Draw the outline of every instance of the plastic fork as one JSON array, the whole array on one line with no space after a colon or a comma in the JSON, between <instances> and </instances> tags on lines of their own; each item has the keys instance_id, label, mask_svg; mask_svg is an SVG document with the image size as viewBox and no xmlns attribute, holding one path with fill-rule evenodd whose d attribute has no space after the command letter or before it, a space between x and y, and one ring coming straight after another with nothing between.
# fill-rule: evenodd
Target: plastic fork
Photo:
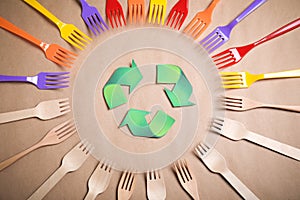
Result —
<instances>
[{"instance_id":1,"label":"plastic fork","mask_svg":"<svg viewBox=\"0 0 300 200\"><path fill-rule=\"evenodd\" d=\"M81 142L78 144L73 148L63 157L61 166L36 190L28 199L28 200L32 200L43 199L46 195L67 173L75 171L79 169L83 164L89 156L90 153L93 147L86 142L81 143Z\"/></svg>"},{"instance_id":2,"label":"plastic fork","mask_svg":"<svg viewBox=\"0 0 300 200\"><path fill-rule=\"evenodd\" d=\"M280 105L268 104L256 101L253 100L245 97L235 96L225 96L224 100L225 106L226 109L236 111L245 111L257 108L273 108L283 110L298 112L300 112L300 106L284 105Z\"/></svg>"},{"instance_id":3,"label":"plastic fork","mask_svg":"<svg viewBox=\"0 0 300 200\"><path fill-rule=\"evenodd\" d=\"M114 23L118 29L119 24L121 27L124 23L125 26L126 24L126 22L123 11L121 4L116 0L106 0L106 14L109 20L112 27L113 28L114 28ZM123 23L122 22L123 20Z\"/></svg>"},{"instance_id":4,"label":"plastic fork","mask_svg":"<svg viewBox=\"0 0 300 200\"><path fill-rule=\"evenodd\" d=\"M34 84L37 88L42 89L55 89L64 88L68 87L68 80L69 76L65 76L65 75L70 73L69 72L41 72L35 76L14 76L0 75L0 82L25 82Z\"/></svg>"},{"instance_id":5,"label":"plastic fork","mask_svg":"<svg viewBox=\"0 0 300 200\"><path fill-rule=\"evenodd\" d=\"M255 82L259 80L267 79L288 78L293 78L300 77L300 69L296 69L298 70L292 70L279 72L262 74L252 74L248 72L220 72L221 77L222 79L223 87L229 89L243 88L247 88L249 87Z\"/></svg>"},{"instance_id":6,"label":"plastic fork","mask_svg":"<svg viewBox=\"0 0 300 200\"><path fill-rule=\"evenodd\" d=\"M243 46L230 48L216 55L212 56L213 60L219 69L225 68L233 65L237 63L251 50L255 47L259 45L275 38L295 29L299 27L300 25L300 18L297 19L287 24L268 35L261 39L253 43Z\"/></svg>"},{"instance_id":7,"label":"plastic fork","mask_svg":"<svg viewBox=\"0 0 300 200\"><path fill-rule=\"evenodd\" d=\"M233 28L241 21L247 16L267 1L265 0L254 0L246 9L231 22L228 25L224 26L220 26L218 27L202 40L201 39L200 44L209 52L207 53L211 53L224 44L230 39L230 35Z\"/></svg>"},{"instance_id":8,"label":"plastic fork","mask_svg":"<svg viewBox=\"0 0 300 200\"><path fill-rule=\"evenodd\" d=\"M145 0L128 0L128 11L130 24L140 22L140 23L144 23L145 19Z\"/></svg>"},{"instance_id":9,"label":"plastic fork","mask_svg":"<svg viewBox=\"0 0 300 200\"><path fill-rule=\"evenodd\" d=\"M147 180L147 194L148 200L162 200L166 199L166 189L163 176L162 176L161 172L157 171L150 171L152 172L147 172L146 178Z\"/></svg>"},{"instance_id":10,"label":"plastic fork","mask_svg":"<svg viewBox=\"0 0 300 200\"><path fill-rule=\"evenodd\" d=\"M167 27L171 21L170 27L173 27L175 30L177 26L178 31L179 30L184 22L188 14L188 5L189 1L187 0L179 0L173 7L170 12L168 18L167 23Z\"/></svg>"},{"instance_id":11,"label":"plastic fork","mask_svg":"<svg viewBox=\"0 0 300 200\"><path fill-rule=\"evenodd\" d=\"M190 22L186 28L184 29L184 33L189 34L195 39L195 40L199 38L201 34L205 31L210 24L211 22L211 17L214 9L217 4L220 0L213 0L207 9L201 12L198 12Z\"/></svg>"},{"instance_id":12,"label":"plastic fork","mask_svg":"<svg viewBox=\"0 0 300 200\"><path fill-rule=\"evenodd\" d=\"M104 32L104 31L109 29L107 25L100 14L96 7L91 6L85 1L87 0L80 0L82 8L82 11L81 16L84 21L91 31L96 35L102 31Z\"/></svg>"},{"instance_id":13,"label":"plastic fork","mask_svg":"<svg viewBox=\"0 0 300 200\"><path fill-rule=\"evenodd\" d=\"M228 138L236 141L244 139L252 142L272 150L277 152L295 159L299 161L300 159L300 149L291 146L286 144L281 143L277 141L263 136L253 132L247 130L245 126L240 122L226 118L216 118L213 122L212 127L211 129L216 132Z\"/></svg>"},{"instance_id":14,"label":"plastic fork","mask_svg":"<svg viewBox=\"0 0 300 200\"><path fill-rule=\"evenodd\" d=\"M0 171L8 167L21 158L33 151L44 146L46 146L58 144L64 141L74 134L76 130L73 120L69 120L55 127L48 132L40 141L29 148L15 155L0 163Z\"/></svg>"},{"instance_id":15,"label":"plastic fork","mask_svg":"<svg viewBox=\"0 0 300 200\"><path fill-rule=\"evenodd\" d=\"M179 160L178 162L174 164L174 168L180 183L184 189L188 192L191 197L196 200L199 200L199 196L198 192L197 183L196 179L194 177L188 167L186 160Z\"/></svg>"},{"instance_id":16,"label":"plastic fork","mask_svg":"<svg viewBox=\"0 0 300 200\"><path fill-rule=\"evenodd\" d=\"M68 98L63 98L65 99L59 99L40 102L36 107L28 109L22 110L3 113L0 113L0 124L19 120L29 118L36 117L43 120L47 120L55 118L61 116L70 112L70 108Z\"/></svg>"},{"instance_id":17,"label":"plastic fork","mask_svg":"<svg viewBox=\"0 0 300 200\"><path fill-rule=\"evenodd\" d=\"M163 25L164 25L166 12L167 4L167 0L150 0L149 10L148 23L151 23L152 20L153 25L155 22L157 17L157 23Z\"/></svg>"},{"instance_id":18,"label":"plastic fork","mask_svg":"<svg viewBox=\"0 0 300 200\"><path fill-rule=\"evenodd\" d=\"M118 200L128 200L132 196L135 185L135 178L133 173L132 172L128 172L124 171L122 175L118 185Z\"/></svg>"},{"instance_id":19,"label":"plastic fork","mask_svg":"<svg viewBox=\"0 0 300 200\"><path fill-rule=\"evenodd\" d=\"M197 156L201 159L208 169L215 173L218 173L222 175L230 184L243 198L244 199L258 200L258 197L245 185L229 170L227 166L226 161L222 155L216 150L213 148L208 147L206 144L200 143L195 149Z\"/></svg>"},{"instance_id":20,"label":"plastic fork","mask_svg":"<svg viewBox=\"0 0 300 200\"><path fill-rule=\"evenodd\" d=\"M72 24L67 24L63 22L60 20L44 7L37 1L35 0L24 0L24 2L25 2L37 10L45 16L55 24L56 24L60 31L61 36L64 40L81 50L83 50L83 49L89 41L88 40L92 41L92 39L86 35L75 26Z\"/></svg>"},{"instance_id":21,"label":"plastic fork","mask_svg":"<svg viewBox=\"0 0 300 200\"><path fill-rule=\"evenodd\" d=\"M92 200L96 199L97 195L102 193L106 190L108 186L113 172L110 166L102 162L100 162L89 179L88 183L88 187L89 189L87 194L84 200Z\"/></svg>"},{"instance_id":22,"label":"plastic fork","mask_svg":"<svg viewBox=\"0 0 300 200\"><path fill-rule=\"evenodd\" d=\"M45 54L47 59L61 66L67 67L71 68L72 61L75 60L76 54L63 48L56 44L49 44L41 41L19 28L14 25L8 21L1 17L0 18L0 27L17 35L22 38L27 40L42 49Z\"/></svg>"}]
</instances>

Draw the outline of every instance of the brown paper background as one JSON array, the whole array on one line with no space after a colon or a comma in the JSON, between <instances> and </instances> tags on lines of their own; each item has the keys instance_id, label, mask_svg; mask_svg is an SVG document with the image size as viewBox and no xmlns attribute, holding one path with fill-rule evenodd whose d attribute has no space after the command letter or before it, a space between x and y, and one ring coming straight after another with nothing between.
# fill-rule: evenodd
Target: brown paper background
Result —
<instances>
[{"instance_id":1,"label":"brown paper background","mask_svg":"<svg viewBox=\"0 0 300 200\"><path fill-rule=\"evenodd\" d=\"M246 141L235 142L221 137L215 147L225 157L228 166L260 199L300 199L300 164L296 161L258 146ZM59 166L62 158L79 140L78 136L72 136L70 139L58 145L41 148L31 153L4 170L0 172L0 199L27 199ZM221 47L216 53L233 46L239 46L253 42L275 30L285 24L299 17L300 0L270 0L249 16L233 29L230 41ZM88 53L98 44L111 35L126 29L112 30L97 37L89 33L94 41L83 51L76 50L59 37L59 32L51 22L25 3L19 0L0 0L0 15L36 37L50 43L57 43L80 54L71 72L75 74ZM253 73L265 73L299 68L297 63L300 53L299 42L300 44L299 29L254 49L241 62L225 71L239 71L246 70ZM1 29L0 34L0 74L11 75L33 75L43 71L62 71L67 69L59 67L46 59L42 52L29 43ZM300 148L299 130L300 126L298 113L280 111L269 109L258 109L246 112L226 112L227 117L243 122L249 130L291 145ZM36 143L52 128L67 119L72 117L72 112L67 115L50 121L43 121L36 119L29 119L0 125L0 161L4 160ZM39 90L30 84L8 83L0 83L1 98L0 103L0 112L5 112L33 107L40 101L58 98L71 97L72 87L66 90L46 91ZM264 81L256 83L248 89L242 90L229 90L228 94L242 95L269 103L299 105L300 94L299 85L299 79L286 79L284 80ZM199 194L201 199L240 199L239 195L218 175L212 173L191 153L185 156L198 183ZM98 162L91 157L78 171L66 175L47 195L44 199L83 199L87 191L87 181ZM89 32L80 16L81 9L78 1L74 0L54 1L40 0L40 3L50 10L64 22L72 23L85 32ZM225 25L253 1L247 0L223 0L217 6L213 15L213 22L205 32L200 39L204 37L218 25ZM172 169L170 167L163 170L167 189L167 199L189 199L188 195L180 186ZM96 199L115 199L117 184L121 173L116 171L107 190L102 194ZM146 199L145 176L140 173L137 177L137 184L131 199ZM195 0L190 2L190 11L183 27L191 20L196 12L205 9L210 0ZM98 8L103 17L105 12L105 0L89 0L88 2ZM176 2L168 0L167 13ZM122 0L123 9L127 14L127 2ZM72 75L72 82L76 76ZM149 2L147 0L147 11Z\"/></svg>"}]
</instances>

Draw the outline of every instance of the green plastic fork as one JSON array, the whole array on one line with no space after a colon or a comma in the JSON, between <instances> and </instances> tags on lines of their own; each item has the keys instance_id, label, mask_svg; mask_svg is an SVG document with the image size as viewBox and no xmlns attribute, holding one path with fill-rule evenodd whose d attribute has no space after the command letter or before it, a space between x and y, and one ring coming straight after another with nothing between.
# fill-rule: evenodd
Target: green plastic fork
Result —
<instances>
[{"instance_id":1,"label":"green plastic fork","mask_svg":"<svg viewBox=\"0 0 300 200\"><path fill-rule=\"evenodd\" d=\"M248 72L220 72L221 77L222 79L223 87L227 89L247 88L249 87L255 82L259 80L267 79L286 78L293 78L300 77L300 69L296 69L298 70L292 70L279 72L262 74L252 74Z\"/></svg>"}]
</instances>

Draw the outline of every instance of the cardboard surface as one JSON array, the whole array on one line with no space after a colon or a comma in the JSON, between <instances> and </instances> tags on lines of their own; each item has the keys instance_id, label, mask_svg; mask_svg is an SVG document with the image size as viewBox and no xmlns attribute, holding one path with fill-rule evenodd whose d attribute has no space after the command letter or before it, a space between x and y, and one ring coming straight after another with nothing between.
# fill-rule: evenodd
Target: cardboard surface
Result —
<instances>
[{"instance_id":1,"label":"cardboard surface","mask_svg":"<svg viewBox=\"0 0 300 200\"><path fill-rule=\"evenodd\" d=\"M58 1L39 0L39 2L51 11L64 22L75 24L80 29L89 34L93 38L93 42L83 51L76 50L62 39L57 28L47 19L25 3L21 1L9 0L0 0L0 15L26 31L48 43L56 43L79 54L78 58L72 69L62 68L47 60L42 51L20 38L2 29L0 31L0 74L7 75L34 75L42 71L71 71L72 75L70 88L64 90L46 91L38 90L34 85L14 83L0 83L1 98L0 105L0 113L33 107L41 101L59 98L69 97L72 103L72 84L81 65L92 50L101 42L114 35L136 27L132 26L109 31L96 37L90 33L80 16L81 12L79 1L72 0ZM234 142L221 136L215 148L225 157L229 169L261 199L300 199L300 164L296 161L246 141ZM0 172L0 199L26 199L59 167L62 157L79 141L79 137L74 135L66 141L58 145L41 148L31 153L4 170ZM242 46L257 40L299 17L300 2L296 0L283 1L279 0L273 0L268 2L246 18L233 29L230 40L213 54L234 46ZM295 69L299 68L297 63L300 52L299 43L300 43L299 30L295 30L283 36L256 48L237 64L224 71L248 71L252 73L264 73ZM248 129L281 142L300 148L299 130L300 126L298 113L267 109L257 109L245 112L236 112L226 111L226 116L244 123ZM29 119L0 125L0 162L25 149L37 142L53 127L72 117L72 112L68 115L47 121L43 121L36 119ZM299 79L278 80L263 81L253 84L249 89L233 90L226 91L226 93L248 97L268 103L295 105L299 105L300 94L299 87ZM240 197L222 177L209 171L190 150L183 156L188 162L198 184L200 199L240 199ZM66 175L47 195L44 199L83 199L87 191L87 181L98 161L91 157L78 171ZM213 15L213 22L199 39L203 38L218 25L226 25L253 1L247 0L227 0L219 2ZM163 169L167 190L167 199L189 199L188 194L181 188L171 166ZM121 172L115 171L107 190L96 199L116 199L116 191ZM136 187L133 194L132 199L146 199L145 178L144 174L138 174ZM183 27L192 19L195 13L206 8L210 1L206 0L190 1L190 11ZM105 17L105 1L88 0L88 2L98 8L101 15ZM167 8L167 14L176 1L169 0ZM122 1L123 11L127 14L127 1Z\"/></svg>"}]
</instances>

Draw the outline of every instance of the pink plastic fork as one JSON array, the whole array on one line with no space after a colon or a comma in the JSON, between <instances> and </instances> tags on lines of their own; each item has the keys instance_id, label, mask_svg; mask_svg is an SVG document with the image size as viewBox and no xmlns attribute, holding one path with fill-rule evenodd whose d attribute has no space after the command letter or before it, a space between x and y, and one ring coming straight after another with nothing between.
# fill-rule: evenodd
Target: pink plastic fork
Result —
<instances>
[{"instance_id":1,"label":"pink plastic fork","mask_svg":"<svg viewBox=\"0 0 300 200\"><path fill-rule=\"evenodd\" d=\"M219 69L225 68L233 65L239 62L250 50L259 45L270 40L280 36L299 27L300 25L300 18L297 19L287 24L268 35L261 39L253 43L240 47L238 47L230 48L216 55L212 56L213 60Z\"/></svg>"},{"instance_id":2,"label":"pink plastic fork","mask_svg":"<svg viewBox=\"0 0 300 200\"><path fill-rule=\"evenodd\" d=\"M170 12L168 17L167 26L169 25L169 22L171 22L170 27L172 27L174 23L174 27L175 30L178 25L178 30L180 29L188 14L188 5L189 1L187 0L179 0L173 7Z\"/></svg>"},{"instance_id":3,"label":"pink plastic fork","mask_svg":"<svg viewBox=\"0 0 300 200\"><path fill-rule=\"evenodd\" d=\"M123 24L126 25L126 22L123 11L121 4L116 0L107 0L106 3L106 14L109 20L112 27L113 29L114 27L114 23L118 29L118 23L121 27L122 26L122 22L123 21ZM122 19L123 20L121 22L121 17Z\"/></svg>"}]
</instances>

